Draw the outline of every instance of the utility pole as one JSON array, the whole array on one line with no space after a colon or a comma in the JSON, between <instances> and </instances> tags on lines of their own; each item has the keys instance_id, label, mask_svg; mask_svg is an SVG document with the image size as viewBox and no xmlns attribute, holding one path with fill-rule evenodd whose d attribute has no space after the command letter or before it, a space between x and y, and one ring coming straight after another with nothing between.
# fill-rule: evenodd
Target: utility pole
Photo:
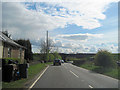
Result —
<instances>
[{"instance_id":1,"label":"utility pole","mask_svg":"<svg viewBox=\"0 0 120 90\"><path fill-rule=\"evenodd\" d=\"M48 51L48 30L47 32L47 36L46 40L47 46L47 53Z\"/></svg>"},{"instance_id":2,"label":"utility pole","mask_svg":"<svg viewBox=\"0 0 120 90\"><path fill-rule=\"evenodd\" d=\"M46 41L47 45L46 52L46 59L48 59L48 51L49 53L48 48L48 30L47 32L47 36Z\"/></svg>"}]
</instances>

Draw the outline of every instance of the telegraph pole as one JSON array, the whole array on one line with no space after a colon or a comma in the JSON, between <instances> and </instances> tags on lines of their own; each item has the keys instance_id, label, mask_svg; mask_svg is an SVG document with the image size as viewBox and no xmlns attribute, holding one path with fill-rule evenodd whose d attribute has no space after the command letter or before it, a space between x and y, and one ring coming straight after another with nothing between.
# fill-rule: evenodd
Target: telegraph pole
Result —
<instances>
[{"instance_id":1,"label":"telegraph pole","mask_svg":"<svg viewBox=\"0 0 120 90\"><path fill-rule=\"evenodd\" d=\"M47 32L47 36L46 40L47 46L47 53L48 51L48 30Z\"/></svg>"},{"instance_id":2,"label":"telegraph pole","mask_svg":"<svg viewBox=\"0 0 120 90\"><path fill-rule=\"evenodd\" d=\"M46 52L46 59L48 59L48 30L47 32L47 36L46 41L47 45Z\"/></svg>"}]
</instances>

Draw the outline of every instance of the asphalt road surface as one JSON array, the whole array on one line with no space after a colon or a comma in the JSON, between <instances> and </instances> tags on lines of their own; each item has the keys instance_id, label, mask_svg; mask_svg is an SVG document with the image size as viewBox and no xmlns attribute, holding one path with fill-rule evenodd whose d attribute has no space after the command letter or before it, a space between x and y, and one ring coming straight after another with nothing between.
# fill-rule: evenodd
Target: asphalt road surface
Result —
<instances>
[{"instance_id":1,"label":"asphalt road surface","mask_svg":"<svg viewBox=\"0 0 120 90\"><path fill-rule=\"evenodd\" d=\"M36 83L33 87L34 88L118 88L118 80L101 74L95 73L90 71L73 65L69 63L65 63L60 66L56 66L50 65L48 69L46 71Z\"/></svg>"}]
</instances>

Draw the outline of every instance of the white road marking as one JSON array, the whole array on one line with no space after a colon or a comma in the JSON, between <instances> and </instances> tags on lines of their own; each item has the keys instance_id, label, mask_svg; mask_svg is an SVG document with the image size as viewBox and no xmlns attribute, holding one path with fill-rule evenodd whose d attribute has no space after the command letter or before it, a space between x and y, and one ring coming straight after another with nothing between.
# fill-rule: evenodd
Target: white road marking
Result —
<instances>
[{"instance_id":1,"label":"white road marking","mask_svg":"<svg viewBox=\"0 0 120 90\"><path fill-rule=\"evenodd\" d=\"M79 67L72 64L68 64L74 67L78 68L84 71L88 71L86 72L91 71L84 68ZM101 74L97 74L106 78L107 78L119 81L119 80L108 76Z\"/></svg>"},{"instance_id":2,"label":"white road marking","mask_svg":"<svg viewBox=\"0 0 120 90\"><path fill-rule=\"evenodd\" d=\"M89 86L90 88L94 88L90 85Z\"/></svg>"},{"instance_id":3,"label":"white road marking","mask_svg":"<svg viewBox=\"0 0 120 90\"><path fill-rule=\"evenodd\" d=\"M70 72L78 78L80 77L78 76L70 70Z\"/></svg>"},{"instance_id":4,"label":"white road marking","mask_svg":"<svg viewBox=\"0 0 120 90\"><path fill-rule=\"evenodd\" d=\"M45 72L48 68L49 66L46 67L46 68L42 73L36 80L29 88L29 90L32 88L41 77Z\"/></svg>"}]
</instances>

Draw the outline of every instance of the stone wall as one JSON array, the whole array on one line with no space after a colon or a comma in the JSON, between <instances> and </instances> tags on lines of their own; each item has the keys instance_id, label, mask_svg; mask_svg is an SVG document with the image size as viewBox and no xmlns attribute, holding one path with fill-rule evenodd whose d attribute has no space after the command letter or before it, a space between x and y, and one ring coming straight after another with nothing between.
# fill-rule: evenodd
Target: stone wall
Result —
<instances>
[{"instance_id":1,"label":"stone wall","mask_svg":"<svg viewBox=\"0 0 120 90\"><path fill-rule=\"evenodd\" d=\"M24 49L20 50L20 48L11 48L11 55L10 56L8 56L8 49L9 47L4 47L3 51L4 50L3 53L4 55L3 55L3 58L7 58L10 57L10 58L18 58L21 59L22 64L24 62L24 52L26 51ZM21 53L20 53L21 52ZM20 55L21 54L21 55Z\"/></svg>"},{"instance_id":2,"label":"stone wall","mask_svg":"<svg viewBox=\"0 0 120 90\"><path fill-rule=\"evenodd\" d=\"M11 58L20 58L20 53L19 49L12 49L11 52Z\"/></svg>"}]
</instances>

